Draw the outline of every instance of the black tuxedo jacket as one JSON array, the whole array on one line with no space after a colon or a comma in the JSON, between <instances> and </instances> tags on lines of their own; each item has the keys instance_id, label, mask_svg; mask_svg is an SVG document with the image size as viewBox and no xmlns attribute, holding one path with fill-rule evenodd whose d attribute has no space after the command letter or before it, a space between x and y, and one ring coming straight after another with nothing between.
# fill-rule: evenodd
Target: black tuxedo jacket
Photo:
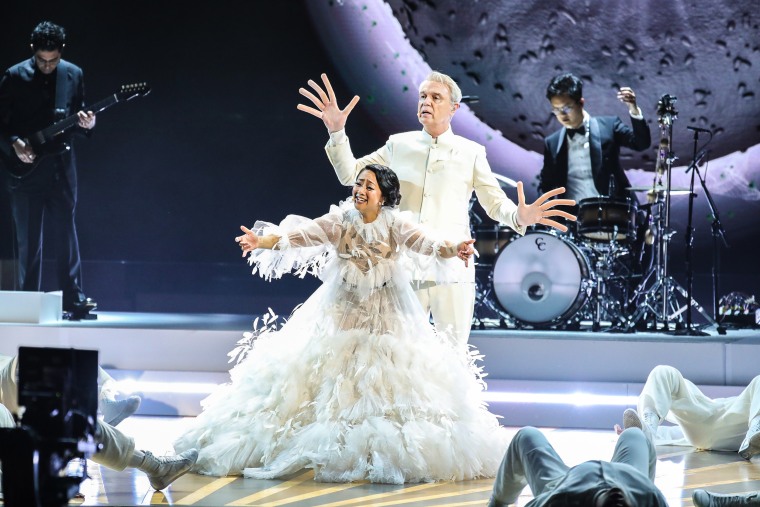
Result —
<instances>
[{"instance_id":1,"label":"black tuxedo jacket","mask_svg":"<svg viewBox=\"0 0 760 507\"><path fill-rule=\"evenodd\" d=\"M610 177L614 178L615 192L614 198L630 197L636 202L635 193L626 190L630 183L620 164L619 155L621 146L642 152L651 145L651 135L645 120L632 119L632 128L625 124L616 116L603 116L599 117L591 117L589 123L589 136L591 165L595 186L600 195L609 195ZM568 172L568 158L565 126L544 139L544 163L540 174L539 191L542 193L558 187L566 187Z\"/></svg>"}]
</instances>

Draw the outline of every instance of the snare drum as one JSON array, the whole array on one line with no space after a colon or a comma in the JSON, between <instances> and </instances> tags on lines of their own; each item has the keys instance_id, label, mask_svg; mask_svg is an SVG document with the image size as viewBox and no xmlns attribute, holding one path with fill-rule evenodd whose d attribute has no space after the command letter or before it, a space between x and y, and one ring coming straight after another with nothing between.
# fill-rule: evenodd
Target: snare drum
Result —
<instances>
[{"instance_id":1,"label":"snare drum","mask_svg":"<svg viewBox=\"0 0 760 507\"><path fill-rule=\"evenodd\" d=\"M518 238L508 244L497 258L493 273L493 286L497 301L507 312L518 320L539 327L550 327L565 322L573 317L586 301L591 285L591 272L589 260L579 247L566 239L550 233L534 232Z\"/></svg>"},{"instance_id":2,"label":"snare drum","mask_svg":"<svg viewBox=\"0 0 760 507\"><path fill-rule=\"evenodd\" d=\"M633 241L636 237L636 225L637 203L629 198L620 199L600 196L581 200L579 206L577 231L580 236L596 241Z\"/></svg>"},{"instance_id":3,"label":"snare drum","mask_svg":"<svg viewBox=\"0 0 760 507\"><path fill-rule=\"evenodd\" d=\"M475 227L473 231L474 247L478 252L478 256L476 262L479 265L487 265L492 266L499 253L510 241L516 233L511 228L497 224L492 225L480 225Z\"/></svg>"}]
</instances>

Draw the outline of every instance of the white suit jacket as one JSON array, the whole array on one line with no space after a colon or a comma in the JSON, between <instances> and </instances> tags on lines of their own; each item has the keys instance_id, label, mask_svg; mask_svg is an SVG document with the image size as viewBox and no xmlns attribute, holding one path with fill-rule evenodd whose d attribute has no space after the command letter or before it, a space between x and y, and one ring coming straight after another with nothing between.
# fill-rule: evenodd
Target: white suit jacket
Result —
<instances>
[{"instance_id":1,"label":"white suit jacket","mask_svg":"<svg viewBox=\"0 0 760 507\"><path fill-rule=\"evenodd\" d=\"M383 147L357 160L352 153L349 142L343 131L334 134L325 148L329 159L341 183L345 185L352 185L359 172L367 165L375 163L390 167L398 175L402 197L400 207L402 211L411 211L417 221L448 240L459 241L470 238L470 222L469 211L471 195L474 190L479 202L489 217L512 228L520 234L524 234L524 227L519 227L516 221L517 205L507 197L493 174L487 161L485 147L455 134L449 129L435 140L423 130L391 135ZM472 262L461 281L472 281L474 277L474 266Z\"/></svg>"}]
</instances>

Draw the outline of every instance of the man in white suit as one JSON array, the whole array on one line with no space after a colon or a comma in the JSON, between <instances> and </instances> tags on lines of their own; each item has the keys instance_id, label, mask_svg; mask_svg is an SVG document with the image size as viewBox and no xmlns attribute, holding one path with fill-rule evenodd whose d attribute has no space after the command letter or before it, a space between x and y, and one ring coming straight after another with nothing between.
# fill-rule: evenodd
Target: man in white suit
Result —
<instances>
[{"instance_id":1,"label":"man in white suit","mask_svg":"<svg viewBox=\"0 0 760 507\"><path fill-rule=\"evenodd\" d=\"M401 211L411 211L418 222L448 237L470 238L469 209L472 192L476 193L479 203L490 217L523 235L527 226L541 224L565 231L566 227L551 217L561 217L574 221L572 214L552 208L558 206L572 206L576 201L550 198L565 192L562 187L542 195L532 204L526 205L522 182L518 183L518 205L508 198L490 169L483 146L453 133L450 122L460 105L461 91L453 79L444 74L433 72L420 84L417 114L422 130L392 135L383 147L359 159L354 158L345 129L347 117L360 99L356 95L344 109L340 109L330 82L325 74L321 76L324 88L312 80L307 81L315 93L303 88L298 91L313 103L315 107L298 104L298 109L322 119L331 137L325 149L341 183L350 186L364 166L375 163L388 166L397 173L401 186ZM471 264L452 276L453 283L438 284L431 274L416 276L415 292L424 309L431 313L438 329L451 331L461 345L467 342L472 322L475 299L475 267Z\"/></svg>"}]
</instances>

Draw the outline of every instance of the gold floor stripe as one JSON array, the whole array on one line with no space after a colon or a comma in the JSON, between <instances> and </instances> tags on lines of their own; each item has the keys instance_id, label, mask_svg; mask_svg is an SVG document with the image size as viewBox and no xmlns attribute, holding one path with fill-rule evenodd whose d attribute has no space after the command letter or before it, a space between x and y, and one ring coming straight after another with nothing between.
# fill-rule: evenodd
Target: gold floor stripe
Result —
<instances>
[{"instance_id":1,"label":"gold floor stripe","mask_svg":"<svg viewBox=\"0 0 760 507\"><path fill-rule=\"evenodd\" d=\"M448 503L444 505L447 507L460 507L474 505L478 505L482 507L486 502L487 504L487 500L480 499L478 500L466 501L454 503Z\"/></svg>"},{"instance_id":2,"label":"gold floor stripe","mask_svg":"<svg viewBox=\"0 0 760 507\"><path fill-rule=\"evenodd\" d=\"M678 457L690 454L694 454L696 452L692 447L688 447L683 450L675 452L665 453L658 453L656 457L660 460L663 460L675 457Z\"/></svg>"},{"instance_id":3,"label":"gold floor stripe","mask_svg":"<svg viewBox=\"0 0 760 507\"><path fill-rule=\"evenodd\" d=\"M232 476L234 477L225 477L219 478L184 497L175 503L177 505L192 505L196 502L214 493L220 489L235 481L238 477Z\"/></svg>"},{"instance_id":4,"label":"gold floor stripe","mask_svg":"<svg viewBox=\"0 0 760 507\"><path fill-rule=\"evenodd\" d=\"M442 483L427 483L403 488L383 493L379 493L366 496L359 498L349 499L321 505L320 507L340 507L358 503L363 504L369 501L374 501L396 495L405 494L435 487L438 487Z\"/></svg>"},{"instance_id":5,"label":"gold floor stripe","mask_svg":"<svg viewBox=\"0 0 760 507\"><path fill-rule=\"evenodd\" d=\"M747 464L747 462L738 462L723 463L719 464L693 468L683 470L684 475L694 475L706 472L711 472L729 468L736 468L742 465Z\"/></svg>"},{"instance_id":6,"label":"gold floor stripe","mask_svg":"<svg viewBox=\"0 0 760 507\"><path fill-rule=\"evenodd\" d=\"M166 494L161 491L152 491L148 490L142 501L139 505L175 505L171 497L171 493Z\"/></svg>"},{"instance_id":7,"label":"gold floor stripe","mask_svg":"<svg viewBox=\"0 0 760 507\"><path fill-rule=\"evenodd\" d=\"M364 483L347 483L331 487L317 491L306 493L285 499L262 504L256 504L262 507L276 507L282 505L286 505L291 503L309 499L316 498L321 496L328 495L348 489L354 488L363 484Z\"/></svg>"},{"instance_id":8,"label":"gold floor stripe","mask_svg":"<svg viewBox=\"0 0 760 507\"><path fill-rule=\"evenodd\" d=\"M254 502L267 497L300 485L306 482L313 480L313 470L309 470L277 485L257 492L253 494L226 504L230 506L241 506L250 505Z\"/></svg>"},{"instance_id":9,"label":"gold floor stripe","mask_svg":"<svg viewBox=\"0 0 760 507\"><path fill-rule=\"evenodd\" d=\"M709 487L721 485L742 484L748 481L754 481L760 478L756 477L754 478L736 478L714 481L705 482L701 483L685 485L683 488L684 491L688 490L701 489L709 488ZM740 493L744 491L739 491L736 493Z\"/></svg>"},{"instance_id":10,"label":"gold floor stripe","mask_svg":"<svg viewBox=\"0 0 760 507\"><path fill-rule=\"evenodd\" d=\"M464 490L454 491L447 493L410 498L371 504L374 507L381 507L395 505L400 505L408 503L413 503L425 501L435 500L443 498L451 498L468 494L490 491L492 491L492 487L483 487ZM481 505L486 502L480 500Z\"/></svg>"},{"instance_id":11,"label":"gold floor stripe","mask_svg":"<svg viewBox=\"0 0 760 507\"><path fill-rule=\"evenodd\" d=\"M108 502L108 497L102 475L101 465L91 461L87 461L87 472L89 477L97 486L98 491L97 494L97 502L107 504Z\"/></svg>"}]
</instances>

